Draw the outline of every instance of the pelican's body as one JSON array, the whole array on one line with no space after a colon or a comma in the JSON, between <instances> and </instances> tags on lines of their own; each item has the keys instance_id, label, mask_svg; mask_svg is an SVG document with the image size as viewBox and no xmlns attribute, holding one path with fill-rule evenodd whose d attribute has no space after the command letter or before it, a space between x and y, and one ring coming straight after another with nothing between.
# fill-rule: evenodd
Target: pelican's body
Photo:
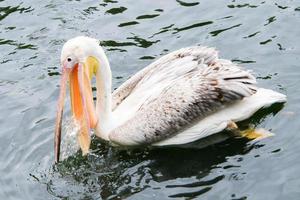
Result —
<instances>
[{"instance_id":1,"label":"pelican's body","mask_svg":"<svg viewBox=\"0 0 300 200\"><path fill-rule=\"evenodd\" d=\"M162 57L133 76L112 93L111 88L111 72L108 60L102 49L94 39L83 37L78 37L68 41L63 48L61 61L67 70L77 64L72 62L69 68L66 59L75 56L78 63L91 62L90 56L94 59L92 66L83 65L81 73L86 74L86 79L91 80L90 72L95 73L97 92L96 110L94 112L89 98L85 98L84 86L81 84L80 94L83 102L81 106L86 106L85 118L90 128L94 128L97 136L118 145L130 146L135 145L162 145L185 144L208 136L224 130L231 121L237 122L248 118L261 108L269 106L275 102L286 102L286 96L271 90L256 87L256 81L249 71L243 69L227 60L219 59L217 51L212 48L197 46L178 50ZM83 76L78 82L87 83ZM76 108L72 102L73 109L76 114ZM73 87L71 83L71 92Z\"/></svg>"}]
</instances>

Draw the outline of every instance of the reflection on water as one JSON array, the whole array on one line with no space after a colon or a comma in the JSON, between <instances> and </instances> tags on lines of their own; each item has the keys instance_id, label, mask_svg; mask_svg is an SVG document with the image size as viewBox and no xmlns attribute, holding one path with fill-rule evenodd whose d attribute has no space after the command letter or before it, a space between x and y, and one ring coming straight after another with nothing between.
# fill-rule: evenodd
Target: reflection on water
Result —
<instances>
[{"instance_id":1,"label":"reflection on water","mask_svg":"<svg viewBox=\"0 0 300 200\"><path fill-rule=\"evenodd\" d=\"M104 199L111 198L125 198L143 191L147 191L151 194L150 190L165 190L169 197L196 197L208 191L216 184L226 178L224 174L211 176L210 173L216 171L225 171L231 168L239 168L239 162L242 162L242 156L254 148L258 148L261 146L255 144L247 145L247 142L242 140L233 140L203 149L160 148L144 150L140 149L128 151L122 151L109 147L94 138L92 146L93 152L85 159L78 154L56 166L47 178L46 183L51 193L56 196L63 197L79 198L100 197ZM234 156L239 155L235 162L228 165L221 164L226 161L228 156ZM66 180L73 186L66 191L56 186L65 184ZM244 175L236 174L236 178ZM40 181L40 177L35 177ZM81 184L84 184L84 188L82 188ZM77 195L80 190L80 196Z\"/></svg>"},{"instance_id":2,"label":"reflection on water","mask_svg":"<svg viewBox=\"0 0 300 200\"><path fill-rule=\"evenodd\" d=\"M0 176L0 197L7 199L182 199L296 199L299 195L300 178L299 173L300 160L297 154L299 150L299 89L300 82L299 57L300 53L299 40L300 31L297 27L300 21L300 4L296 1L224 1L212 2L207 0L203 1L172 0L162 1L122 1L112 0L90 1L22 1L9 0L0 2L0 96L0 138ZM261 141L247 141L243 139L231 139L203 148L200 141L188 147L179 147L124 150L112 147L96 138L92 142L92 153L86 157L82 157L79 152L57 165L53 165L53 134L60 69L59 59L61 47L66 40L77 35L86 35L98 38L107 53L113 72L113 88L117 87L130 76L162 55L183 47L195 45L215 46L220 52L220 56L253 70L260 85L287 94L288 102L285 106L275 105L268 110L264 110L239 125L245 129L249 123L275 133L274 137ZM66 116L71 113L67 109Z\"/></svg>"}]
</instances>

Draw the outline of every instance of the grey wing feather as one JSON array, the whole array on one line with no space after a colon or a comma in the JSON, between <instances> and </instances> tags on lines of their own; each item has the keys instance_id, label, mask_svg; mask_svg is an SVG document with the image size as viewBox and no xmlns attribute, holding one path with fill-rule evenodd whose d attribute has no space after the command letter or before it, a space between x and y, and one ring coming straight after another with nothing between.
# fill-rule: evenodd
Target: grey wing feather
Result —
<instances>
[{"instance_id":1,"label":"grey wing feather","mask_svg":"<svg viewBox=\"0 0 300 200\"><path fill-rule=\"evenodd\" d=\"M242 99L255 93L255 79L250 72L242 69L229 61L218 59L216 51L214 49L202 47L185 48L172 54L173 62L178 62L186 56L192 57L193 64L190 69L185 71L166 85L159 95L152 98L144 103L137 112L135 116L111 132L110 139L115 143L126 145L136 145L149 144L166 139L191 126L208 115L221 109L226 105ZM139 82L136 87L144 83L161 70L161 66L168 68L163 63L149 70ZM172 68L170 74L178 69ZM169 58L168 65L173 65ZM177 68L184 67L181 65L176 65ZM189 65L191 61L188 61L185 65Z\"/></svg>"}]
</instances>

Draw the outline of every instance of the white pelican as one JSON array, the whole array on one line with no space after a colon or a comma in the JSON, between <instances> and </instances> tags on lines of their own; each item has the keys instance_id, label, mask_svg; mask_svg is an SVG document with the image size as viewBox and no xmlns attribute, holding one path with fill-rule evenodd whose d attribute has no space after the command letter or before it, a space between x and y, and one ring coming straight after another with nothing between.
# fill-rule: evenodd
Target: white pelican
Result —
<instances>
[{"instance_id":1,"label":"white pelican","mask_svg":"<svg viewBox=\"0 0 300 200\"><path fill-rule=\"evenodd\" d=\"M97 136L116 145L130 146L139 145L177 145L192 142L219 132L229 127L236 127L235 122L247 119L260 109L277 102L286 102L286 96L274 91L256 87L256 81L253 75L230 61L218 58L218 52L212 48L198 46L185 48L167 54L137 73L124 83L115 91L111 92L112 78L110 66L107 58L97 39L81 36L69 40L64 44L61 55L62 74L55 133L55 161L59 160L61 125L66 85L69 80L72 112L80 127L77 138L83 154L88 153L90 144L90 129L94 129ZM92 76L96 77L97 98L95 107L93 100L91 85Z\"/></svg>"}]
</instances>

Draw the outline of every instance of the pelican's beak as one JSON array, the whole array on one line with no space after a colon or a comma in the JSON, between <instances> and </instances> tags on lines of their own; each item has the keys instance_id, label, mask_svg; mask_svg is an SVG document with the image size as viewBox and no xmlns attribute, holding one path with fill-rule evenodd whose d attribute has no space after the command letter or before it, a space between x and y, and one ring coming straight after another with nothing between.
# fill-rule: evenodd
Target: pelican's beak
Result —
<instances>
[{"instance_id":1,"label":"pelican's beak","mask_svg":"<svg viewBox=\"0 0 300 200\"><path fill-rule=\"evenodd\" d=\"M91 85L92 71L94 72L94 64L91 59L87 59L86 63L79 63L75 65L71 70L63 66L63 72L61 80L61 86L59 99L58 103L56 124L55 133L55 162L59 161L60 148L61 138L61 130L63 111L64 102L66 87L67 80L69 80L70 88L71 109L74 118L80 126L80 130L78 134L78 141L82 151L83 155L85 155L89 152L90 142L90 129L96 127L97 121L97 117L93 100L93 97Z\"/></svg>"},{"instance_id":2,"label":"pelican's beak","mask_svg":"<svg viewBox=\"0 0 300 200\"><path fill-rule=\"evenodd\" d=\"M63 66L63 71L62 73L60 91L59 98L57 106L56 124L55 129L55 139L54 143L55 157L55 162L57 163L59 160L60 151L61 137L61 131L62 121L64 102L66 90L66 83L69 77L70 71L71 70L64 67Z\"/></svg>"}]
</instances>

